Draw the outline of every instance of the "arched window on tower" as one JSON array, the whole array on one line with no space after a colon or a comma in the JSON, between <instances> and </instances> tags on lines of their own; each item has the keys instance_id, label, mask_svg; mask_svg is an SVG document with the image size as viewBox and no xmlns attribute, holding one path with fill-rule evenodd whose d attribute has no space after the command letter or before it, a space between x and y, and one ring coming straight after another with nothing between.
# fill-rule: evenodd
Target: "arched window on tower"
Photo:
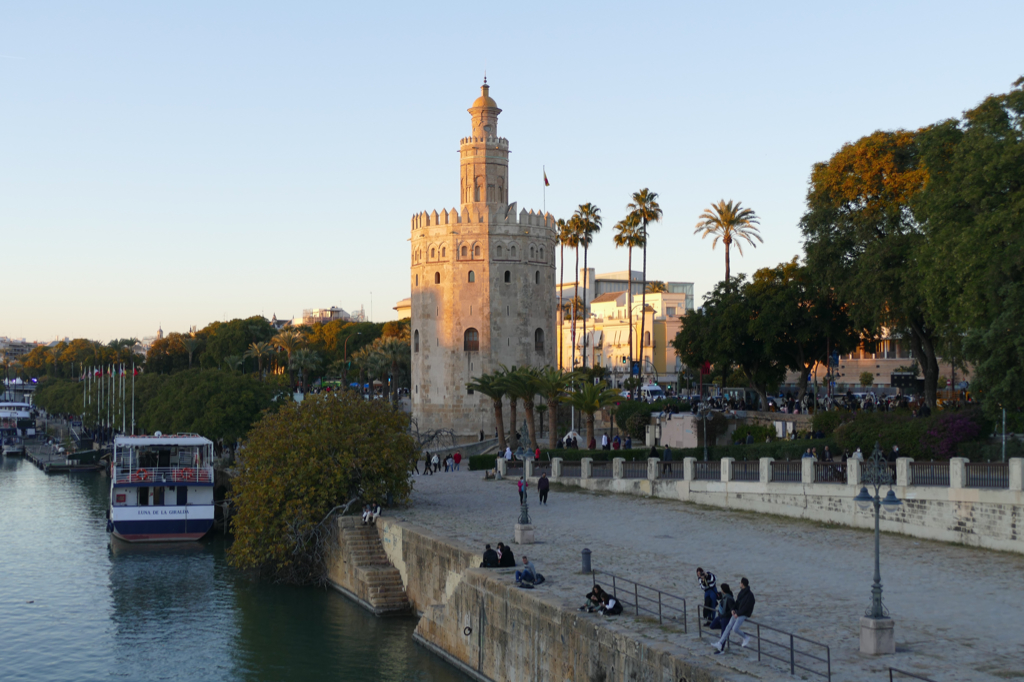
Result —
<instances>
[{"instance_id":1,"label":"arched window on tower","mask_svg":"<svg viewBox=\"0 0 1024 682\"><path fill-rule=\"evenodd\" d=\"M531 246L530 249L530 259L533 260L535 259L535 251L534 247Z\"/></svg>"},{"instance_id":2,"label":"arched window on tower","mask_svg":"<svg viewBox=\"0 0 1024 682\"><path fill-rule=\"evenodd\" d=\"M517 250L515 246L511 246L511 252L510 257L514 260L517 256Z\"/></svg>"},{"instance_id":3,"label":"arched window on tower","mask_svg":"<svg viewBox=\"0 0 1024 682\"><path fill-rule=\"evenodd\" d=\"M446 247L442 247L441 250L441 258L445 258L446 256Z\"/></svg>"},{"instance_id":4,"label":"arched window on tower","mask_svg":"<svg viewBox=\"0 0 1024 682\"><path fill-rule=\"evenodd\" d=\"M480 246L478 245L474 247L474 257L479 257L481 252L480 251Z\"/></svg>"},{"instance_id":5,"label":"arched window on tower","mask_svg":"<svg viewBox=\"0 0 1024 682\"><path fill-rule=\"evenodd\" d=\"M540 274L539 270L535 272L535 284L540 284Z\"/></svg>"},{"instance_id":6,"label":"arched window on tower","mask_svg":"<svg viewBox=\"0 0 1024 682\"><path fill-rule=\"evenodd\" d=\"M416 329L413 336L413 352L419 352L419 333Z\"/></svg>"},{"instance_id":7,"label":"arched window on tower","mask_svg":"<svg viewBox=\"0 0 1024 682\"><path fill-rule=\"evenodd\" d=\"M511 275L510 271L506 270L504 274L504 282L506 283L510 283L511 281Z\"/></svg>"},{"instance_id":8,"label":"arched window on tower","mask_svg":"<svg viewBox=\"0 0 1024 682\"><path fill-rule=\"evenodd\" d=\"M462 246L461 249L461 257L465 259L468 255L468 249L466 246Z\"/></svg>"},{"instance_id":9,"label":"arched window on tower","mask_svg":"<svg viewBox=\"0 0 1024 682\"><path fill-rule=\"evenodd\" d=\"M535 332L534 338L535 344L535 351L540 353L544 353L544 332L542 328L537 328Z\"/></svg>"},{"instance_id":10,"label":"arched window on tower","mask_svg":"<svg viewBox=\"0 0 1024 682\"><path fill-rule=\"evenodd\" d=\"M470 283L474 283L475 281L475 272L473 271L469 271L468 274L468 282Z\"/></svg>"},{"instance_id":11,"label":"arched window on tower","mask_svg":"<svg viewBox=\"0 0 1024 682\"><path fill-rule=\"evenodd\" d=\"M496 258L501 259L503 254L503 250L501 245L496 246Z\"/></svg>"},{"instance_id":12,"label":"arched window on tower","mask_svg":"<svg viewBox=\"0 0 1024 682\"><path fill-rule=\"evenodd\" d=\"M415 275L415 285L418 286L419 282L419 274Z\"/></svg>"},{"instance_id":13,"label":"arched window on tower","mask_svg":"<svg viewBox=\"0 0 1024 682\"><path fill-rule=\"evenodd\" d=\"M540 247L539 252L539 258L542 262L544 259L544 248L542 247Z\"/></svg>"},{"instance_id":14,"label":"arched window on tower","mask_svg":"<svg viewBox=\"0 0 1024 682\"><path fill-rule=\"evenodd\" d=\"M440 284L441 280L441 277L440 272L435 272L435 275L434 280L435 284Z\"/></svg>"},{"instance_id":15,"label":"arched window on tower","mask_svg":"<svg viewBox=\"0 0 1024 682\"><path fill-rule=\"evenodd\" d=\"M468 328L464 334L464 351L479 351L479 334L477 330L473 328Z\"/></svg>"},{"instance_id":16,"label":"arched window on tower","mask_svg":"<svg viewBox=\"0 0 1024 682\"><path fill-rule=\"evenodd\" d=\"M481 178L477 177L475 180L474 189L474 201L479 203L480 199Z\"/></svg>"},{"instance_id":17,"label":"arched window on tower","mask_svg":"<svg viewBox=\"0 0 1024 682\"><path fill-rule=\"evenodd\" d=\"M432 259L436 258L436 252L434 248L431 248L430 253L430 258Z\"/></svg>"},{"instance_id":18,"label":"arched window on tower","mask_svg":"<svg viewBox=\"0 0 1024 682\"><path fill-rule=\"evenodd\" d=\"M645 331L644 333L644 337L643 344L646 348L651 346L651 332L649 331Z\"/></svg>"}]
</instances>

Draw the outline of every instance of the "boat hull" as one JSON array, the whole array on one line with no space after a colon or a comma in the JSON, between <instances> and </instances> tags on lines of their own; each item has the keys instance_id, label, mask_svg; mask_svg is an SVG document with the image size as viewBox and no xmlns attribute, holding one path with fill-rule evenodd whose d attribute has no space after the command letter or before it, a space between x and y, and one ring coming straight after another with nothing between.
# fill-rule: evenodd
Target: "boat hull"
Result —
<instances>
[{"instance_id":1,"label":"boat hull","mask_svg":"<svg viewBox=\"0 0 1024 682\"><path fill-rule=\"evenodd\" d=\"M126 542L170 542L193 541L199 540L207 534L213 525L213 519L191 519L186 521L114 521L112 533L117 538Z\"/></svg>"}]
</instances>

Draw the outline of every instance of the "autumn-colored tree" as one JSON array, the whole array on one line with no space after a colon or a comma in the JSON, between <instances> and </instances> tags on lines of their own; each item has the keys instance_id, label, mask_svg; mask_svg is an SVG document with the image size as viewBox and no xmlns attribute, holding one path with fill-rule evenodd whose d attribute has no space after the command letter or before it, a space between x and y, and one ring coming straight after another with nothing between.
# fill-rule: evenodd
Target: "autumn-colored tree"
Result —
<instances>
[{"instance_id":1,"label":"autumn-colored tree","mask_svg":"<svg viewBox=\"0 0 1024 682\"><path fill-rule=\"evenodd\" d=\"M385 401L365 401L352 392L311 395L301 403L285 405L280 411L267 415L251 429L231 496L237 510L231 521L235 539L229 551L230 562L238 568L259 570L261 574L279 582L324 585L326 581L325 557L329 549L332 511L359 501L406 503L413 487L410 478L417 452L408 430L408 417Z\"/></svg>"}]
</instances>

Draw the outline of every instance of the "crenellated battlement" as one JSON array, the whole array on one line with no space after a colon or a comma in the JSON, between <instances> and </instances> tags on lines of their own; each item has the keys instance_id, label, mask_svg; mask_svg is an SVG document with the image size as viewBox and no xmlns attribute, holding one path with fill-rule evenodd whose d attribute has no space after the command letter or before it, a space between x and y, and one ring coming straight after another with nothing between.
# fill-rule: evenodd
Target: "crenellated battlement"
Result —
<instances>
[{"instance_id":1,"label":"crenellated battlement","mask_svg":"<svg viewBox=\"0 0 1024 682\"><path fill-rule=\"evenodd\" d=\"M425 211L413 215L411 221L411 229L415 230L433 226L461 224L483 224L514 225L555 228L556 219L552 214L543 212L523 209L517 213L517 202L513 202L507 208L503 215L499 212L492 218L489 210L479 211L472 205L464 206L461 214L457 209Z\"/></svg>"},{"instance_id":2,"label":"crenellated battlement","mask_svg":"<svg viewBox=\"0 0 1024 682\"><path fill-rule=\"evenodd\" d=\"M490 144L502 149L508 149L509 144L507 138L496 138L490 137L486 138L472 137L465 137L460 140L460 145L475 144Z\"/></svg>"}]
</instances>

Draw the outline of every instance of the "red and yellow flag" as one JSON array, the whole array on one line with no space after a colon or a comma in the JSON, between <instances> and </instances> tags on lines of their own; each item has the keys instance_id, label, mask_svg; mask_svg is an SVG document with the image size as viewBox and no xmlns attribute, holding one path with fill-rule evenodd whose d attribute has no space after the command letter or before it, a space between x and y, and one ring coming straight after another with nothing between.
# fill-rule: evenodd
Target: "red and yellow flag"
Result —
<instances>
[{"instance_id":1,"label":"red and yellow flag","mask_svg":"<svg viewBox=\"0 0 1024 682\"><path fill-rule=\"evenodd\" d=\"M543 171L544 186L546 187L550 185L549 181L546 174L546 170Z\"/></svg>"}]
</instances>

